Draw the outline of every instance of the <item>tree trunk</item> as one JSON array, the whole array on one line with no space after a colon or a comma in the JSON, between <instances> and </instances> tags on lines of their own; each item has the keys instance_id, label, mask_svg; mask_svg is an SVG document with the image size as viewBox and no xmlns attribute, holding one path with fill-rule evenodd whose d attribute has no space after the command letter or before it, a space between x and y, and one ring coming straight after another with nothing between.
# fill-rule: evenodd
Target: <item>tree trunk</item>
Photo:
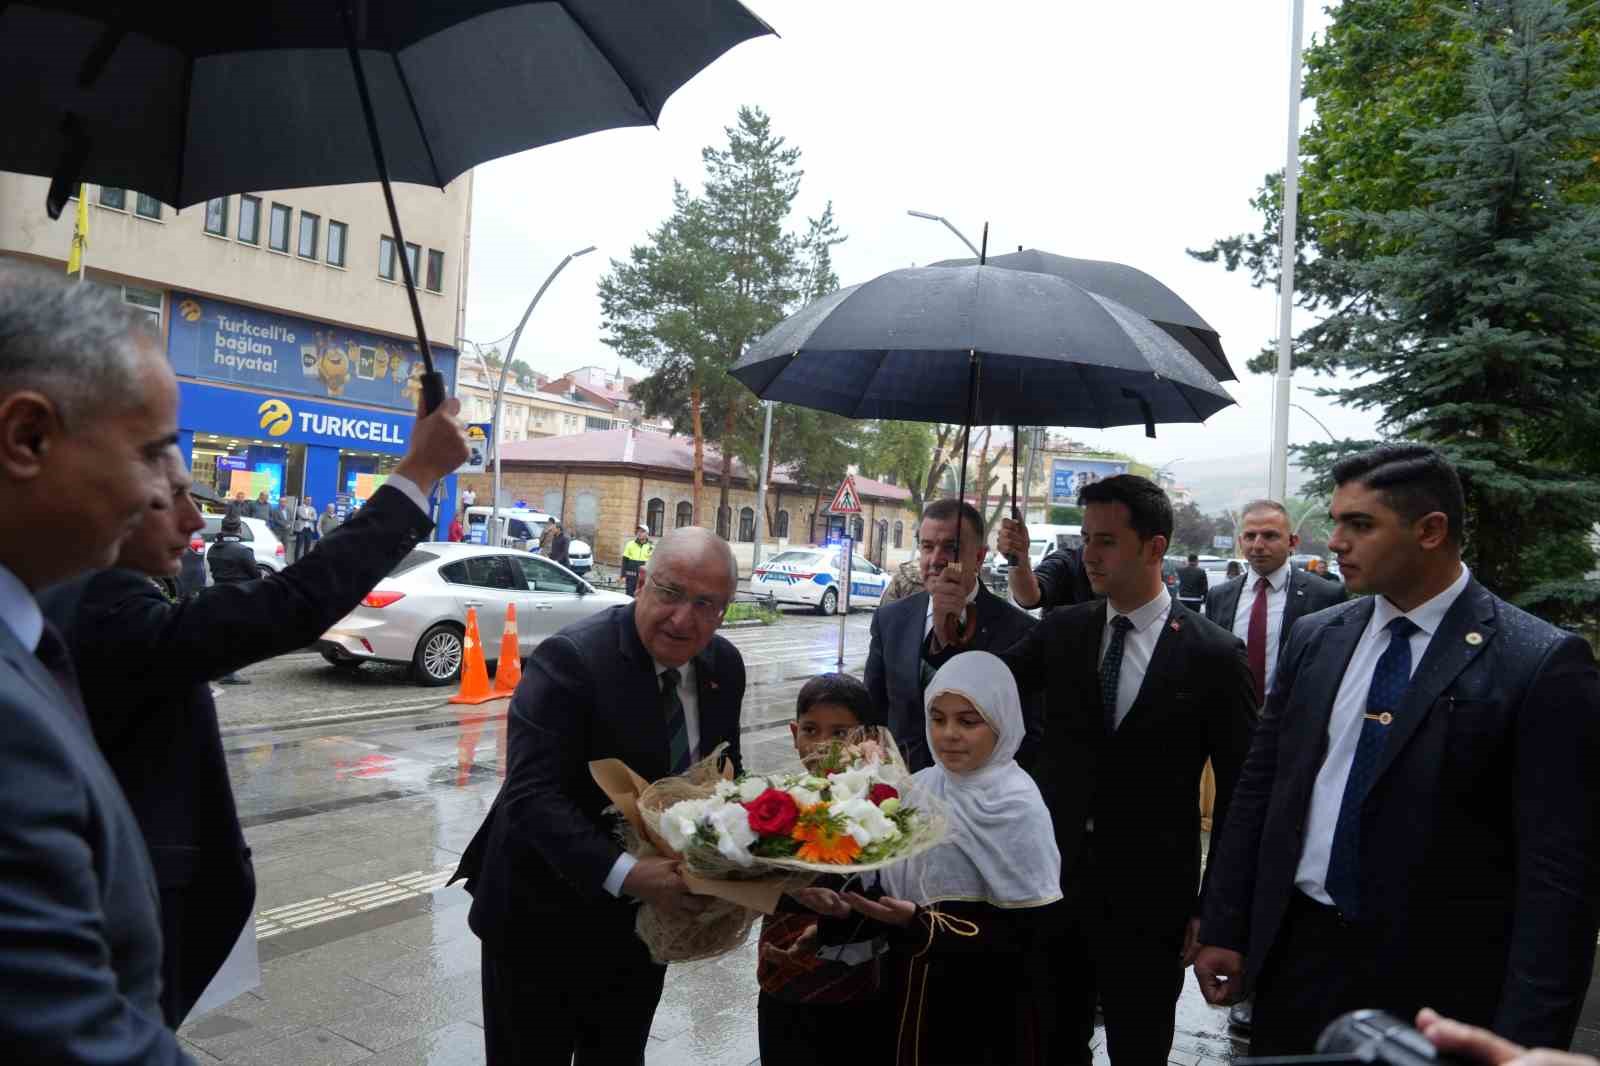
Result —
<instances>
[{"instance_id":1,"label":"tree trunk","mask_svg":"<svg viewBox=\"0 0 1600 1066\"><path fill-rule=\"evenodd\" d=\"M730 407L724 418L722 443L721 444L722 456L719 497L718 524L722 522L722 516L726 513L728 525L726 539L732 543L738 538L730 503L730 485L733 457L732 452L733 436L736 418L734 410Z\"/></svg>"},{"instance_id":2,"label":"tree trunk","mask_svg":"<svg viewBox=\"0 0 1600 1066\"><path fill-rule=\"evenodd\" d=\"M692 505L691 524L698 524L702 513L701 509L703 482L703 447L704 443L701 413L702 392L698 377L694 377L691 387L690 401L693 437Z\"/></svg>"}]
</instances>

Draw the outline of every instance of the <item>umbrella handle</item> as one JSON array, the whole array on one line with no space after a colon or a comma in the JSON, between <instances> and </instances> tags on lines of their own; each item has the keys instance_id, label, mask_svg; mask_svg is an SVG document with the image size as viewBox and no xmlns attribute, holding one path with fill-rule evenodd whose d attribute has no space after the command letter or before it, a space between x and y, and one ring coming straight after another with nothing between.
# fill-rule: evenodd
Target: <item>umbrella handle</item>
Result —
<instances>
[{"instance_id":1,"label":"umbrella handle","mask_svg":"<svg viewBox=\"0 0 1600 1066\"><path fill-rule=\"evenodd\" d=\"M430 371L423 374L420 382L422 393L424 412L431 413L438 409L446 400L446 391L444 378L442 374L436 371Z\"/></svg>"}]
</instances>

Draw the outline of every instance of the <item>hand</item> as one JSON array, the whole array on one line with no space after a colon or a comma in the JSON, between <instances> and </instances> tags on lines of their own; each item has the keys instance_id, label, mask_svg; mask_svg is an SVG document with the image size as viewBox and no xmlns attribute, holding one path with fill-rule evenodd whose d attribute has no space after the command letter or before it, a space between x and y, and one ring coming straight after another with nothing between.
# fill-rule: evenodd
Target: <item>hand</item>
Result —
<instances>
[{"instance_id":1,"label":"hand","mask_svg":"<svg viewBox=\"0 0 1600 1066\"><path fill-rule=\"evenodd\" d=\"M1203 946L1198 949L1193 964L1197 980L1203 995L1207 1002L1213 1005L1230 1005L1242 999L1244 957L1238 952L1214 946Z\"/></svg>"},{"instance_id":2,"label":"hand","mask_svg":"<svg viewBox=\"0 0 1600 1066\"><path fill-rule=\"evenodd\" d=\"M439 408L430 414L423 415L420 400L407 451L395 468L395 472L413 481L426 493L440 480L460 467L470 455L464 430L457 418L461 407L459 399L448 398Z\"/></svg>"},{"instance_id":3,"label":"hand","mask_svg":"<svg viewBox=\"0 0 1600 1066\"><path fill-rule=\"evenodd\" d=\"M915 903L886 896L875 902L855 892L848 892L841 894L843 899L851 909L864 916L889 925L906 926L914 921L917 908Z\"/></svg>"},{"instance_id":4,"label":"hand","mask_svg":"<svg viewBox=\"0 0 1600 1066\"><path fill-rule=\"evenodd\" d=\"M834 891L826 888L808 887L791 891L789 895L797 902L816 913L829 917L838 918L847 917L851 912L850 906Z\"/></svg>"},{"instance_id":5,"label":"hand","mask_svg":"<svg viewBox=\"0 0 1600 1066\"><path fill-rule=\"evenodd\" d=\"M1009 558L1017 558L1019 566L1028 567L1031 561L1029 556L1030 540L1026 526L1021 522L1008 518L1002 518L997 539L996 551Z\"/></svg>"},{"instance_id":6,"label":"hand","mask_svg":"<svg viewBox=\"0 0 1600 1066\"><path fill-rule=\"evenodd\" d=\"M803 960L809 959L817 953L819 936L817 923L811 923L789 947L783 948L771 943L764 943L761 948L762 955L786 970L792 970Z\"/></svg>"},{"instance_id":7,"label":"hand","mask_svg":"<svg viewBox=\"0 0 1600 1066\"><path fill-rule=\"evenodd\" d=\"M1200 928L1200 920L1197 916L1188 921L1185 931L1184 944L1181 957L1183 966L1187 967L1194 964L1200 948L1199 936Z\"/></svg>"},{"instance_id":8,"label":"hand","mask_svg":"<svg viewBox=\"0 0 1600 1066\"><path fill-rule=\"evenodd\" d=\"M708 903L705 899L692 894L683 880L678 861L660 857L646 857L638 860L626 877L622 886L623 892L646 903L652 904L669 913L690 915L702 912Z\"/></svg>"},{"instance_id":9,"label":"hand","mask_svg":"<svg viewBox=\"0 0 1600 1066\"><path fill-rule=\"evenodd\" d=\"M947 568L938 574L930 576L926 586L929 593L933 609L934 629L935 633L939 632L945 618L949 615L961 616L967 606L966 599L969 587L964 580L957 580Z\"/></svg>"},{"instance_id":10,"label":"hand","mask_svg":"<svg viewBox=\"0 0 1600 1066\"><path fill-rule=\"evenodd\" d=\"M1435 1010L1424 1008L1415 1018L1416 1027L1439 1051L1490 1066L1509 1064L1516 1066L1597 1066L1597 1060L1591 1057L1544 1049L1528 1050L1487 1030L1442 1017Z\"/></svg>"}]
</instances>

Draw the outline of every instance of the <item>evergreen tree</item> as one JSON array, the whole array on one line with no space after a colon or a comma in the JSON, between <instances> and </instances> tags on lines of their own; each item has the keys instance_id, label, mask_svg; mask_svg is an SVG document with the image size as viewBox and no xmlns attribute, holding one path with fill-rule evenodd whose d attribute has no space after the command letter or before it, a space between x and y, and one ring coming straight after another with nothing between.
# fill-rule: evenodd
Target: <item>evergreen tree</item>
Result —
<instances>
[{"instance_id":1,"label":"evergreen tree","mask_svg":"<svg viewBox=\"0 0 1600 1066\"><path fill-rule=\"evenodd\" d=\"M1600 210L1570 190L1580 188L1593 161L1576 149L1600 142L1600 91L1574 86L1574 20L1558 0L1484 0L1466 20L1475 44L1465 83L1466 109L1447 121L1411 134L1409 162L1423 175L1419 206L1381 212L1351 212L1347 222L1369 233L1384 253L1340 264L1357 288L1372 295L1370 306L1347 308L1334 317L1324 339L1338 341L1311 353L1317 364L1354 372L1360 384L1333 393L1357 408L1379 411L1382 430L1438 445L1461 468L1467 496L1467 555L1477 577L1503 597L1549 599L1556 591L1531 588L1540 575L1529 553L1580 540L1600 516L1600 478L1573 468L1569 457L1600 437ZM1325 467L1351 444L1303 448L1302 465ZM1583 559L1575 572L1555 576L1582 579Z\"/></svg>"}]
</instances>

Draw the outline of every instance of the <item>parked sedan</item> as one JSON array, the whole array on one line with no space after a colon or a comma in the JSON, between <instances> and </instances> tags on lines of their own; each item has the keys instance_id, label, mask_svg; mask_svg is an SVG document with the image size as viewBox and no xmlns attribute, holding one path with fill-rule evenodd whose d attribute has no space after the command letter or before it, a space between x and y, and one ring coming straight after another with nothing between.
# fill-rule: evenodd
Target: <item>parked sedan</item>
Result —
<instances>
[{"instance_id":1,"label":"parked sedan","mask_svg":"<svg viewBox=\"0 0 1600 1066\"><path fill-rule=\"evenodd\" d=\"M840 575L842 567L842 550L835 547L809 547L781 552L752 572L749 588L756 597L770 597L778 603L810 606L823 615L836 614L840 605ZM853 560L850 588L850 606L877 606L890 581L888 575L869 560L856 555Z\"/></svg>"},{"instance_id":2,"label":"parked sedan","mask_svg":"<svg viewBox=\"0 0 1600 1066\"><path fill-rule=\"evenodd\" d=\"M612 606L632 602L624 594L598 591L566 567L528 552L476 544L431 542L418 545L352 612L321 636L316 647L334 665L355 666L369 661L411 664L414 679L422 685L446 685L458 679L463 662L466 609L476 608L479 633L487 660L498 659L508 606L515 606L520 656L525 658L538 643L571 623Z\"/></svg>"}]
</instances>

